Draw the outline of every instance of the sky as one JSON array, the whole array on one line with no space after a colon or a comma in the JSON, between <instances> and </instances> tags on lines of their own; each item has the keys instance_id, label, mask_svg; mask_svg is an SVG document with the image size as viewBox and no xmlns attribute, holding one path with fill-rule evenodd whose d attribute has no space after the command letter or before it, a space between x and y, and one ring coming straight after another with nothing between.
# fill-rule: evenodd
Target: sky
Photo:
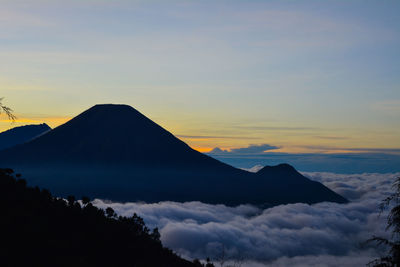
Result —
<instances>
[{"instance_id":1,"label":"sky","mask_svg":"<svg viewBox=\"0 0 400 267\"><path fill-rule=\"evenodd\" d=\"M4 116L0 117L0 131L20 125L45 122L54 128L97 103L124 103L132 106L198 150L204 152L216 147L227 150L269 144L275 152L298 153L328 153L385 151L398 154L400 144L400 1L223 1L172 1L40 0L0 0L0 97L4 97L3 103L13 108L19 120L11 124Z\"/></svg>"}]
</instances>

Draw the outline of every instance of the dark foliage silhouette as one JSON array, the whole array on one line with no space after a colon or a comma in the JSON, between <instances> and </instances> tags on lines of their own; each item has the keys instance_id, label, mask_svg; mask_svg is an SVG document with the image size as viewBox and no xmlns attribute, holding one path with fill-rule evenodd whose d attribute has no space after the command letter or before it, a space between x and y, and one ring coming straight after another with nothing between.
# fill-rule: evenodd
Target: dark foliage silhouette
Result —
<instances>
[{"instance_id":1,"label":"dark foliage silhouette","mask_svg":"<svg viewBox=\"0 0 400 267\"><path fill-rule=\"evenodd\" d=\"M387 256L382 257L373 261L368 264L369 266L380 267L391 267L400 266L400 178L399 176L393 186L395 188L395 192L390 195L390 196L383 200L380 206L381 211L391 209L387 218L387 222L386 231L391 230L392 232L391 239L380 237L375 236L366 242L375 242L379 245L385 246L389 248L389 252Z\"/></svg>"},{"instance_id":2,"label":"dark foliage silhouette","mask_svg":"<svg viewBox=\"0 0 400 267\"><path fill-rule=\"evenodd\" d=\"M193 260L193 264L194 263L196 267L215 267L215 266L212 261L208 258L207 258L205 263L203 265L200 260L196 259Z\"/></svg>"},{"instance_id":3,"label":"dark foliage silhouette","mask_svg":"<svg viewBox=\"0 0 400 267\"><path fill-rule=\"evenodd\" d=\"M76 201L75 197L69 196L66 201L60 198L53 197L49 191L35 187L28 187L25 180L17 178L21 175L15 175L11 169L0 169L0 209L1 213L0 232L2 247L0 251L0 266L158 266L172 266L199 266L188 261L181 259L170 250L163 247L160 241L160 235L157 229L150 231L145 225L144 220L135 214L131 217L118 217L111 208L104 211L93 206L87 197L83 197L81 202Z\"/></svg>"},{"instance_id":4,"label":"dark foliage silhouette","mask_svg":"<svg viewBox=\"0 0 400 267\"><path fill-rule=\"evenodd\" d=\"M2 103L2 102L4 98L0 98L0 115L3 112L7 115L10 120L14 121L16 118L16 116L14 114L12 109L8 107L3 104Z\"/></svg>"}]
</instances>

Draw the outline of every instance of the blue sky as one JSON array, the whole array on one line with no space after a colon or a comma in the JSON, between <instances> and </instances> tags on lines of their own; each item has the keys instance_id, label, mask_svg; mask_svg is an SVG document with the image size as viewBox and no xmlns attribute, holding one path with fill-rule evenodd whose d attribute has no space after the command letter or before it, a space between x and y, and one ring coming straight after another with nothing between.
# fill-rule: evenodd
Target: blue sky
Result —
<instances>
[{"instance_id":1,"label":"blue sky","mask_svg":"<svg viewBox=\"0 0 400 267\"><path fill-rule=\"evenodd\" d=\"M400 148L400 15L400 2L396 1L117 1L45 1L1 0L0 21L0 95L5 97L5 103L13 107L20 120L12 125L3 119L0 123L1 130L22 124L46 122L54 127L97 103L123 103L131 105L187 142L194 148L205 151L217 146L226 149L246 147L252 144L267 144L280 147L279 152L337 152L363 148Z\"/></svg>"}]
</instances>

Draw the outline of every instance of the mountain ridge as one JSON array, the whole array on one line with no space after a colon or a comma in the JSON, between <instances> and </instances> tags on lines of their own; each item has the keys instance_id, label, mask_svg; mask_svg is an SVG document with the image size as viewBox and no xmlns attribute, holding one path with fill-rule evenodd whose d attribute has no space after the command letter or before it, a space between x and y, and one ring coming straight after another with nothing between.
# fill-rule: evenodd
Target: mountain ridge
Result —
<instances>
[{"instance_id":1,"label":"mountain ridge","mask_svg":"<svg viewBox=\"0 0 400 267\"><path fill-rule=\"evenodd\" d=\"M132 107L125 105L102 104L93 106L59 127L25 144L5 150L7 157L0 155L0 161L19 172L23 172L29 183L45 187L62 196L69 194L81 194L118 201L138 201L155 202L167 200L183 202L188 201L199 201L216 204L238 205L243 204L270 205L299 202L314 203L322 201L333 201L343 203L347 200L322 185L309 180L297 172L293 174L288 170L275 171L267 168L263 171L255 174L231 166L192 149L188 145Z\"/></svg>"},{"instance_id":2,"label":"mountain ridge","mask_svg":"<svg viewBox=\"0 0 400 267\"><path fill-rule=\"evenodd\" d=\"M15 127L0 133L0 150L6 149L17 145L25 143L51 130L51 128L45 123L37 124L27 125Z\"/></svg>"}]
</instances>

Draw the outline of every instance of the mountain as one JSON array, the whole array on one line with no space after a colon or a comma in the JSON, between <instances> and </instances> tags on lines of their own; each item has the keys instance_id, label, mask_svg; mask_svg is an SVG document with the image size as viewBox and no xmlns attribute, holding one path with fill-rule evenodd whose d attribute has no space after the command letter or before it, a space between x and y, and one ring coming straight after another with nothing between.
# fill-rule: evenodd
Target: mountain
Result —
<instances>
[{"instance_id":1,"label":"mountain","mask_svg":"<svg viewBox=\"0 0 400 267\"><path fill-rule=\"evenodd\" d=\"M37 137L42 134L52 129L46 124L44 123L37 125L30 125L15 127L6 131L0 133L0 150L12 147L16 145L25 143Z\"/></svg>"},{"instance_id":2,"label":"mountain","mask_svg":"<svg viewBox=\"0 0 400 267\"><path fill-rule=\"evenodd\" d=\"M130 106L105 104L92 107L66 123L27 143L5 150L0 156L1 167L10 167L23 174L30 184L51 189L56 195L65 196L72 194L79 196L85 195L117 201L143 201L150 202L167 201L201 201L207 203L221 203L229 205L237 205L247 203L259 205L272 205L297 202L313 203L327 201L343 203L347 200L319 183L311 181L291 168L279 166L266 168L255 174L233 167L192 149L186 144Z\"/></svg>"}]
</instances>

